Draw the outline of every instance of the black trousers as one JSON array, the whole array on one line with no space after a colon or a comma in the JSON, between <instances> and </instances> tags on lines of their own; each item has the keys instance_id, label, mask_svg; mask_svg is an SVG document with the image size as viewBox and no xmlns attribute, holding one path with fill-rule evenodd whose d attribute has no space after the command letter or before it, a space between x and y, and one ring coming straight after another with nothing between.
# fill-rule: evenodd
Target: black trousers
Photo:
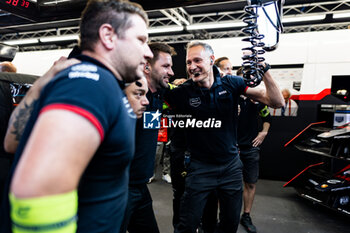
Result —
<instances>
[{"instance_id":1,"label":"black trousers","mask_svg":"<svg viewBox=\"0 0 350 233\"><path fill-rule=\"evenodd\" d=\"M211 164L198 161L192 159L189 166L185 183L185 190L181 200L180 211L180 221L176 226L175 233L195 233L200 223L205 204L206 204L210 194L216 191L220 204L220 222L218 226L218 232L229 233L233 233L237 231L242 203L242 164L238 156L235 156L230 162L223 164Z\"/></svg>"},{"instance_id":2,"label":"black trousers","mask_svg":"<svg viewBox=\"0 0 350 233\"><path fill-rule=\"evenodd\" d=\"M185 190L185 177L182 173L186 170L184 164L184 155L185 149L174 149L173 146L169 152L170 156L170 172L172 181L173 195L173 225L175 229L180 219L180 208L181 198ZM204 233L214 233L217 225L217 212L218 204L217 206L218 199L215 191L209 195L208 201L204 209L201 221L202 226L201 227Z\"/></svg>"},{"instance_id":3,"label":"black trousers","mask_svg":"<svg viewBox=\"0 0 350 233\"><path fill-rule=\"evenodd\" d=\"M185 177L181 174L185 171L184 164L184 150L178 149L180 150L170 150L170 171L172 183L173 195L173 221L172 221L174 228L178 224L179 220L179 216L180 204L181 198L184 192L185 186Z\"/></svg>"},{"instance_id":4,"label":"black trousers","mask_svg":"<svg viewBox=\"0 0 350 233\"><path fill-rule=\"evenodd\" d=\"M150 193L148 189L147 184L139 184L135 185L129 185L128 201L125 213L123 222L121 228L120 233L125 233L127 229L129 233L159 233L158 226L155 217L152 205L152 199Z\"/></svg>"}]
</instances>

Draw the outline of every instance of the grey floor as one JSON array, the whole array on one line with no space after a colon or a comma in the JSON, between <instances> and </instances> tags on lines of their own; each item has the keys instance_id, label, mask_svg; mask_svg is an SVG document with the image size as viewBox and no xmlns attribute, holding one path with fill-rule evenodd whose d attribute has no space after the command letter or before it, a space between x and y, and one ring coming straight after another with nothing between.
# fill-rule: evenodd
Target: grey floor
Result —
<instances>
[{"instance_id":1,"label":"grey floor","mask_svg":"<svg viewBox=\"0 0 350 233\"><path fill-rule=\"evenodd\" d=\"M297 196L293 188L282 188L284 182L265 180L259 180L257 187L257 193L254 204L252 214L252 218L257 228L259 233L350 233L350 218L338 214L323 207L316 206ZM148 185L151 192L153 200L153 205L159 228L161 233L170 233L174 231L171 223L172 215L172 192L171 185L166 183L161 179L158 173L155 181ZM240 225L237 233L245 233L246 231Z\"/></svg>"}]
</instances>

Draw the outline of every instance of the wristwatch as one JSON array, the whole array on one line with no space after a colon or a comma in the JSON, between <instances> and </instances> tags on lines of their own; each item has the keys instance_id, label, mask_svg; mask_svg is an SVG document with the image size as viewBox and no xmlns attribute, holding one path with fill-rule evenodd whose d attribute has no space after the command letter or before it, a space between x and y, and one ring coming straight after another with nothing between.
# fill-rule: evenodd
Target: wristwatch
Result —
<instances>
[{"instance_id":1,"label":"wristwatch","mask_svg":"<svg viewBox=\"0 0 350 233\"><path fill-rule=\"evenodd\" d=\"M265 64L263 71L265 74L271 67L271 65L265 62L264 64Z\"/></svg>"}]
</instances>

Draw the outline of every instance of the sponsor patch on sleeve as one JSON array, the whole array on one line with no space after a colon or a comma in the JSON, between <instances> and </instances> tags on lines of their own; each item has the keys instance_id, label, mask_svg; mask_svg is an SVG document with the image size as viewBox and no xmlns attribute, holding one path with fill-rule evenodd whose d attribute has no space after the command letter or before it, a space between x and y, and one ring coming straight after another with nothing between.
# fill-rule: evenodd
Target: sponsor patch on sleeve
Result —
<instances>
[{"instance_id":1,"label":"sponsor patch on sleeve","mask_svg":"<svg viewBox=\"0 0 350 233\"><path fill-rule=\"evenodd\" d=\"M68 76L70 79L79 78L85 78L90 79L96 81L98 81L100 76L97 72L97 66L93 65L85 64L78 64L80 65L73 66L68 74Z\"/></svg>"}]
</instances>

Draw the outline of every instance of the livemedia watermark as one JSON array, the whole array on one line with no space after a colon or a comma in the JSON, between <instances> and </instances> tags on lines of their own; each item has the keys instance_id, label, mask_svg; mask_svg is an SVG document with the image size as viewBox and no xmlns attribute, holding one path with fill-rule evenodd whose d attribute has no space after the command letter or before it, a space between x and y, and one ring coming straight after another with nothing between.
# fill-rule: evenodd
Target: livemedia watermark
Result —
<instances>
[{"instance_id":1,"label":"livemedia watermark","mask_svg":"<svg viewBox=\"0 0 350 233\"><path fill-rule=\"evenodd\" d=\"M144 129L158 129L162 127L165 128L221 128L222 122L214 118L200 119L193 118L192 115L184 114L163 115L158 111L144 112L143 125Z\"/></svg>"}]
</instances>

